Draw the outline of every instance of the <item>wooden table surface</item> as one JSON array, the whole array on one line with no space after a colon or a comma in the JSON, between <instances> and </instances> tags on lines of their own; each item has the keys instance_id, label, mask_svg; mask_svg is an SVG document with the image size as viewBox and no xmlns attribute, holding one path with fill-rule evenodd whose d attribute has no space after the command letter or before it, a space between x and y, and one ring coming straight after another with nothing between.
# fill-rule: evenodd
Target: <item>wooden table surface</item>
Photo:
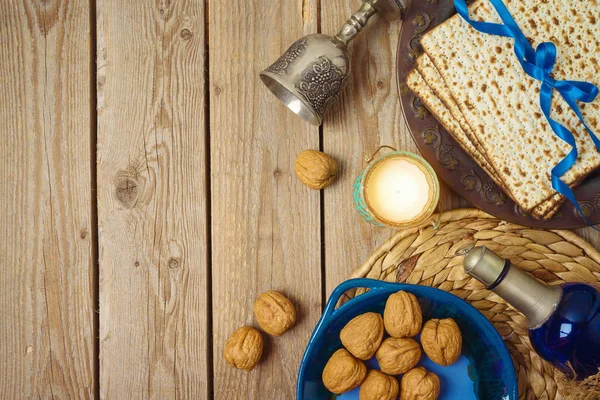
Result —
<instances>
[{"instance_id":1,"label":"wooden table surface","mask_svg":"<svg viewBox=\"0 0 600 400\"><path fill-rule=\"evenodd\" d=\"M385 144L416 152L405 125L398 100L394 65L400 22L388 23L376 17L351 45L352 73L343 96L333 106L320 129L309 125L285 109L260 82L257 74L299 37L316 32L333 34L359 5L359 0L231 0L89 0L12 0L0 2L0 231L0 397L8 399L52 398L63 399L294 399L297 370L306 344L329 293L393 232L369 226L352 208L352 182L363 166L362 156ZM298 307L298 324L282 338L266 337L262 364L250 373L231 369L222 358L224 342L232 331L243 324L256 325L251 308L258 293L271 289L286 292ZM305 149L322 149L340 161L341 175L332 186L320 192L305 188L294 175L295 156ZM442 210L468 205L445 186L441 198ZM587 229L579 232L598 245L600 236Z\"/></svg>"}]
</instances>

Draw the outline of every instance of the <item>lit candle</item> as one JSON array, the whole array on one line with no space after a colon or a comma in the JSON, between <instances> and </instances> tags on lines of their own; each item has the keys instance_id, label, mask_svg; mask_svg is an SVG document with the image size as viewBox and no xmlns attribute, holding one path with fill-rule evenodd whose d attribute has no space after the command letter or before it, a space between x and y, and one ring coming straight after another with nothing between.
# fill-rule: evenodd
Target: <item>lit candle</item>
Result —
<instances>
[{"instance_id":1,"label":"lit candle","mask_svg":"<svg viewBox=\"0 0 600 400\"><path fill-rule=\"evenodd\" d=\"M357 210L371 223L399 228L414 226L427 221L435 210L439 197L439 182L430 165L420 157L411 153L394 151L380 157L371 163L359 176L355 185L355 201Z\"/></svg>"}]
</instances>

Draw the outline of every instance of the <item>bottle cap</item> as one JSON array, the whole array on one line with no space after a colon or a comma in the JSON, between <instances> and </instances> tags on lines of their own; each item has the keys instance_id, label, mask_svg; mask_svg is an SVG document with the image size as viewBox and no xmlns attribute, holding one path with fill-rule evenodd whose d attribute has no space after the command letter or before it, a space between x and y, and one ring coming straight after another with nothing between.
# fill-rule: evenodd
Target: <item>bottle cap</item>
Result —
<instances>
[{"instance_id":1,"label":"bottle cap","mask_svg":"<svg viewBox=\"0 0 600 400\"><path fill-rule=\"evenodd\" d=\"M504 271L506 260L495 254L484 246L479 247L474 247L469 250L466 253L463 263L465 272L484 284L487 287L492 286L500 277Z\"/></svg>"}]
</instances>

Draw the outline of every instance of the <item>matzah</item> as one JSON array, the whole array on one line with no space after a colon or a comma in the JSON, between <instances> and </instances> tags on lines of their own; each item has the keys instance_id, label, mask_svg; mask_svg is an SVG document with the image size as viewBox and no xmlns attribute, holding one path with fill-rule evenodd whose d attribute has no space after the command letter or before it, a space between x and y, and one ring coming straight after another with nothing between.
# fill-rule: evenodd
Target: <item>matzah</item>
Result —
<instances>
[{"instance_id":1,"label":"matzah","mask_svg":"<svg viewBox=\"0 0 600 400\"><path fill-rule=\"evenodd\" d=\"M471 150L468 146L464 149L481 165L491 178L496 173L487 160L485 153L482 149L481 145L471 131L445 83L427 54L422 54L416 61L415 65L428 85L445 105L451 115L455 118L470 142L475 146L478 154L472 154ZM531 212L534 217L540 219L552 217L556 212L562 203L562 195L556 194L536 205ZM510 191L502 184L498 185L512 198ZM496 174L494 182L502 181ZM479 160L481 157L485 162L485 167Z\"/></svg>"},{"instance_id":2,"label":"matzah","mask_svg":"<svg viewBox=\"0 0 600 400\"><path fill-rule=\"evenodd\" d=\"M490 164L512 193L515 200L523 209L530 210L555 193L551 186L550 171L570 150L569 146L557 137L548 125L539 108L539 82L527 76L518 63L512 50L512 40L475 31L460 16L455 16L423 37L422 44L444 80L472 132L479 141ZM596 0L585 0L577 3L577 11L568 3L552 0L542 3L532 0L508 3L508 8L527 36L533 39L534 44L546 39L540 31L552 36L559 49L559 57L554 74L555 78L593 81L599 79L598 52L600 9ZM562 99L554 95L553 116L574 132L581 154L574 167L562 178L568 185L580 180L600 164L600 157L580 122ZM499 22L499 18L486 0L479 0L471 10L471 15L477 19ZM600 101L582 107L590 127L597 132L600 119ZM573 35L571 46L566 52L570 57L562 57L561 51ZM576 55L590 62L582 63L577 61Z\"/></svg>"},{"instance_id":3,"label":"matzah","mask_svg":"<svg viewBox=\"0 0 600 400\"><path fill-rule=\"evenodd\" d=\"M502 186L502 184L490 167L486 160L479 154L474 146L463 131L461 127L438 97L436 97L428 84L424 81L422 76L418 70L414 69L407 75L406 81L407 85L417 96L425 106L436 118L442 125L470 156L472 156L476 161L493 180L497 185Z\"/></svg>"},{"instance_id":4,"label":"matzah","mask_svg":"<svg viewBox=\"0 0 600 400\"><path fill-rule=\"evenodd\" d=\"M453 117L445 105L434 93L430 85L423 78L419 70L414 69L407 75L406 82L408 87L418 96L421 101L439 121L442 125L457 141L466 152L473 157L489 176L498 186L502 187L502 183L497 178L493 172L489 170L489 165L485 160L477 151L467 136L463 132L461 127ZM552 202L547 200L537 207L547 210L543 214L535 215L538 218L549 218L557 211L561 204L548 204ZM416 64L419 65L419 59ZM506 193L510 196L510 192ZM424 55L421 57L428 57Z\"/></svg>"},{"instance_id":5,"label":"matzah","mask_svg":"<svg viewBox=\"0 0 600 400\"><path fill-rule=\"evenodd\" d=\"M476 140L452 96L431 60L427 54L422 54L416 61L415 66L424 81L443 104L445 109L456 122L458 126L456 132L450 132L470 155L471 155L488 174L497 181L500 181L495 170L491 166L487 160L485 154L482 150L481 146Z\"/></svg>"}]
</instances>

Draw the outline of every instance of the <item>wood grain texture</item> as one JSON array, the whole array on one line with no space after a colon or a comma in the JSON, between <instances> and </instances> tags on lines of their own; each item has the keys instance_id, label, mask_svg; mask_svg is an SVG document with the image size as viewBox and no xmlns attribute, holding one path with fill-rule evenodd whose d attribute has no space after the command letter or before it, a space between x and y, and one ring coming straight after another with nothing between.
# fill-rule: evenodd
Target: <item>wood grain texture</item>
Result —
<instances>
[{"instance_id":1,"label":"wood grain texture","mask_svg":"<svg viewBox=\"0 0 600 400\"><path fill-rule=\"evenodd\" d=\"M0 397L8 399L52 398L88 399L94 396L94 311L93 295L94 275L91 177L90 108L91 101L90 36L88 3L60 0L0 2L0 81L2 85L0 96L0 224L2 235L0 244Z\"/></svg>"},{"instance_id":2,"label":"wood grain texture","mask_svg":"<svg viewBox=\"0 0 600 400\"><path fill-rule=\"evenodd\" d=\"M319 192L307 188L300 183L293 172L296 155L306 149L318 149L318 130L304 122L280 104L259 79L258 74L304 34L316 32L317 9L315 0L285 2L236 0L227 2L211 0L209 4L210 54L211 195L212 199L212 261L214 380L214 399L279 399L295 398L297 372L305 346L321 312L320 219ZM223 349L228 336L241 325L257 325L253 317L253 303L258 294L269 289L281 291L288 295L298 308L298 324L282 337L276 338L264 334L265 348L261 364L250 373L231 368L223 359Z\"/></svg>"},{"instance_id":3,"label":"wood grain texture","mask_svg":"<svg viewBox=\"0 0 600 400\"><path fill-rule=\"evenodd\" d=\"M589 228L584 228L576 229L575 232L589 242L594 248L599 249L600 249L600 233L592 228L588 227ZM600 229L600 225L595 226Z\"/></svg>"},{"instance_id":4,"label":"wood grain texture","mask_svg":"<svg viewBox=\"0 0 600 400\"><path fill-rule=\"evenodd\" d=\"M372 226L365 222L354 209L352 195L353 181L365 165L363 154L371 155L380 145L391 145L398 149L419 153L405 124L398 98L396 78L396 51L401 21L388 22L376 15L349 45L351 56L351 74L343 94L333 105L325 117L323 128L324 151L340 161L340 175L337 181L324 191L326 283L326 293L328 294L366 260L373 251L393 234L392 230ZM335 34L347 19L360 5L360 0L331 0L322 2L321 9L322 33ZM468 205L442 183L439 209L444 210Z\"/></svg>"},{"instance_id":5,"label":"wood grain texture","mask_svg":"<svg viewBox=\"0 0 600 400\"><path fill-rule=\"evenodd\" d=\"M201 399L208 397L208 384L207 226L204 72L205 65L204 0L152 1L125 2L118 0L102 0L97 3L98 51L98 189L100 296L100 399L174 399L178 398Z\"/></svg>"}]
</instances>

